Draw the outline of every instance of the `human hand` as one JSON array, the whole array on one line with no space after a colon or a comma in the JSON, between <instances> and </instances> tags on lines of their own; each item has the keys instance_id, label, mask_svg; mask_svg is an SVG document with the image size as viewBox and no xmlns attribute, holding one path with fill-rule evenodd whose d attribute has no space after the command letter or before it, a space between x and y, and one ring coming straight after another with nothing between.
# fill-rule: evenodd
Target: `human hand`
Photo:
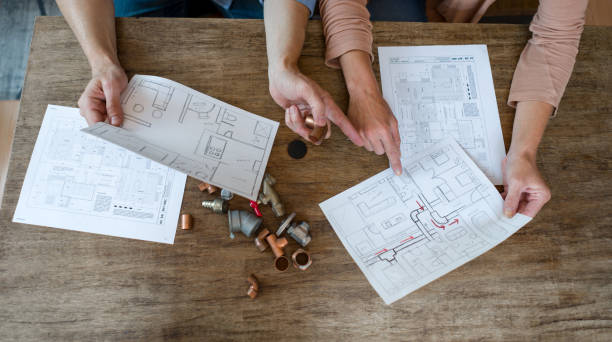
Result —
<instances>
[{"instance_id":1,"label":"human hand","mask_svg":"<svg viewBox=\"0 0 612 342\"><path fill-rule=\"evenodd\" d=\"M380 92L376 90L374 93L362 92L356 94L353 90L349 102L348 117L364 142L364 148L369 151L374 152L378 155L387 154L390 164L396 175L401 175L402 171L400 145L400 138L398 128L398 123Z\"/></svg>"},{"instance_id":2,"label":"human hand","mask_svg":"<svg viewBox=\"0 0 612 342\"><path fill-rule=\"evenodd\" d=\"M271 68L269 72L269 90L271 95L275 102L285 109L285 120L288 127L306 140L319 145L320 141L314 142L309 138L310 130L305 126L304 117L311 113L317 126L328 126L328 132L325 138L326 140L331 134L330 121L337 125L348 138L355 144L359 146L363 146L362 139L345 115L335 103L329 93L321 88L317 83L299 72L296 68L285 68L279 69Z\"/></svg>"},{"instance_id":3,"label":"human hand","mask_svg":"<svg viewBox=\"0 0 612 342\"><path fill-rule=\"evenodd\" d=\"M127 77L123 69L118 64L109 64L94 71L91 79L78 101L80 112L90 126L101 121L106 121L115 126L120 126L123 121L123 112L120 103L120 96L122 92L127 86Z\"/></svg>"},{"instance_id":4,"label":"human hand","mask_svg":"<svg viewBox=\"0 0 612 342\"><path fill-rule=\"evenodd\" d=\"M514 216L517 212L533 218L550 199L551 195L550 190L541 176L535 162L535 157L521 156L516 156L509 153L502 163L504 186L504 192L501 194L504 199L504 215L510 218Z\"/></svg>"}]
</instances>

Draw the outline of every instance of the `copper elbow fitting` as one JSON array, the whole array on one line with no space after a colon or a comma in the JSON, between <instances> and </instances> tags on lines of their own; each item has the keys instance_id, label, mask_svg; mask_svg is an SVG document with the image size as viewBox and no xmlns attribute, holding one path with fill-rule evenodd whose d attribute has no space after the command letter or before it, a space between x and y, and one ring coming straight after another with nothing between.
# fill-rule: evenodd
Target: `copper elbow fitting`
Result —
<instances>
[{"instance_id":1,"label":"copper elbow fitting","mask_svg":"<svg viewBox=\"0 0 612 342\"><path fill-rule=\"evenodd\" d=\"M257 236L254 241L257 248L260 252L261 252L265 251L268 247L268 246L265 240L267 236L271 234L269 230L264 228Z\"/></svg>"},{"instance_id":2,"label":"copper elbow fitting","mask_svg":"<svg viewBox=\"0 0 612 342\"><path fill-rule=\"evenodd\" d=\"M315 122L313 116L309 115L308 114L305 118L305 124L311 131L309 135L309 137L311 141L316 143L317 142L326 135L328 130L328 126L327 125L323 126L319 126L315 125Z\"/></svg>"},{"instance_id":3,"label":"copper elbow fitting","mask_svg":"<svg viewBox=\"0 0 612 342\"><path fill-rule=\"evenodd\" d=\"M311 265L312 261L310 256L309 253L302 249L297 249L292 255L292 259L294 267L298 269L303 271L307 269Z\"/></svg>"},{"instance_id":4,"label":"copper elbow fitting","mask_svg":"<svg viewBox=\"0 0 612 342\"><path fill-rule=\"evenodd\" d=\"M277 258L283 256L284 254L284 248L288 243L287 239L285 237L279 238L277 238L274 234L270 234L265 237L265 238L269 245L273 253Z\"/></svg>"},{"instance_id":5,"label":"copper elbow fitting","mask_svg":"<svg viewBox=\"0 0 612 342\"><path fill-rule=\"evenodd\" d=\"M252 274L248 276L247 280L250 285L247 291L247 295L252 299L253 299L257 296L259 288L258 282L256 278L253 274Z\"/></svg>"},{"instance_id":6,"label":"copper elbow fitting","mask_svg":"<svg viewBox=\"0 0 612 342\"><path fill-rule=\"evenodd\" d=\"M203 182L198 185L199 190L202 192L206 191L210 194L212 194L218 190L218 188L210 184Z\"/></svg>"},{"instance_id":7,"label":"copper elbow fitting","mask_svg":"<svg viewBox=\"0 0 612 342\"><path fill-rule=\"evenodd\" d=\"M181 217L181 224L180 228L184 230L188 230L192 229L193 225L193 219L191 215L189 214L182 214Z\"/></svg>"}]
</instances>

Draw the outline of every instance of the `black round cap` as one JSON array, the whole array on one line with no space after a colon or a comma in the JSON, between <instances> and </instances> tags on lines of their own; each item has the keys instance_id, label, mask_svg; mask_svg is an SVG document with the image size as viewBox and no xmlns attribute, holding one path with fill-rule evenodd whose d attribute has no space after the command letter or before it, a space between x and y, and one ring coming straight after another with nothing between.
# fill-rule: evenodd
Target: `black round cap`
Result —
<instances>
[{"instance_id":1,"label":"black round cap","mask_svg":"<svg viewBox=\"0 0 612 342\"><path fill-rule=\"evenodd\" d=\"M292 141L291 141L288 146L288 153L291 157L295 159L299 159L303 158L306 154L307 152L307 148L306 144L302 141L297 139Z\"/></svg>"}]
</instances>

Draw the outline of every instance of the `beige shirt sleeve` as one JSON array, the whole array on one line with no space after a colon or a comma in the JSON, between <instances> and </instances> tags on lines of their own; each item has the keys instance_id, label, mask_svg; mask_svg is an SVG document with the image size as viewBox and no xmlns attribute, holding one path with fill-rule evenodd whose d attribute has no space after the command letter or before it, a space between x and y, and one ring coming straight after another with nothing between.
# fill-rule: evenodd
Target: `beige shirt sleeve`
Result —
<instances>
[{"instance_id":1,"label":"beige shirt sleeve","mask_svg":"<svg viewBox=\"0 0 612 342\"><path fill-rule=\"evenodd\" d=\"M507 104L514 107L518 101L540 101L548 103L557 108L572 72L584 23L584 18L588 0L540 0L540 5L529 28L532 33L532 37L527 44L521 55L515 71ZM438 6L438 10L449 22L477 22L494 0L445 0Z\"/></svg>"},{"instance_id":2,"label":"beige shirt sleeve","mask_svg":"<svg viewBox=\"0 0 612 342\"><path fill-rule=\"evenodd\" d=\"M372 26L369 20L370 15L366 7L367 0L321 0L319 6L327 48L325 57L326 63L329 67L340 68L339 57L352 50L360 50L369 54L373 61L372 46Z\"/></svg>"}]
</instances>

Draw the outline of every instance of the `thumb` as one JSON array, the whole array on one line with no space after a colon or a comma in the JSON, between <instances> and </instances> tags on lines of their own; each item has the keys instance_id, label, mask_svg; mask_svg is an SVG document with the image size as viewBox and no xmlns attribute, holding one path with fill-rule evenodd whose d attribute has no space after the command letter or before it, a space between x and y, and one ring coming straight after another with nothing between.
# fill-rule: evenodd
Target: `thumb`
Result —
<instances>
[{"instance_id":1,"label":"thumb","mask_svg":"<svg viewBox=\"0 0 612 342\"><path fill-rule=\"evenodd\" d=\"M106 109L109 121L112 125L116 126L120 126L123 120L123 112L120 103L120 90L110 82L102 82L102 86L106 101Z\"/></svg>"},{"instance_id":2,"label":"thumb","mask_svg":"<svg viewBox=\"0 0 612 342\"><path fill-rule=\"evenodd\" d=\"M521 193L520 187L516 186L510 185L507 192L504 202L504 215L509 218L512 218L515 214L517 210L520 201Z\"/></svg>"},{"instance_id":3,"label":"thumb","mask_svg":"<svg viewBox=\"0 0 612 342\"><path fill-rule=\"evenodd\" d=\"M347 117L342 111L334 102L330 97L326 104L327 116L334 124L338 126L343 133L357 146L364 146L364 141L360 134L354 127Z\"/></svg>"},{"instance_id":4,"label":"thumb","mask_svg":"<svg viewBox=\"0 0 612 342\"><path fill-rule=\"evenodd\" d=\"M307 86L304 90L303 97L310 107L316 126L325 126L327 123L327 119L325 115L325 104L322 98L311 86Z\"/></svg>"}]
</instances>

